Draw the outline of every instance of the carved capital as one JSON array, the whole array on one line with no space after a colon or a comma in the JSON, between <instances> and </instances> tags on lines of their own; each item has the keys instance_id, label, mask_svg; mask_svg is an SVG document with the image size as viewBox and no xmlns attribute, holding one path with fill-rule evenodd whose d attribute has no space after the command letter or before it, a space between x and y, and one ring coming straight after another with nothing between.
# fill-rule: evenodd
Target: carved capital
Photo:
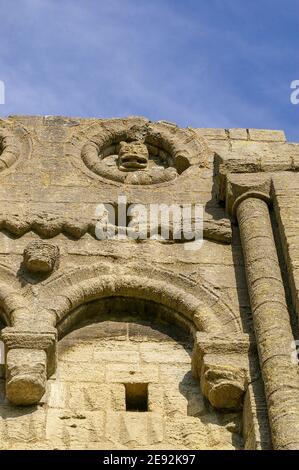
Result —
<instances>
[{"instance_id":1,"label":"carved capital","mask_svg":"<svg viewBox=\"0 0 299 470\"><path fill-rule=\"evenodd\" d=\"M8 351L6 358L6 395L9 401L16 405L28 405L37 404L45 393L47 376L46 372L47 362L45 351L33 349L12 349Z\"/></svg>"},{"instance_id":2,"label":"carved capital","mask_svg":"<svg viewBox=\"0 0 299 470\"><path fill-rule=\"evenodd\" d=\"M47 377L54 373L56 365L56 331L42 332L26 332L8 327L2 331L1 338L5 345L6 367L6 397L13 403L17 405L26 405L35 404L39 402L45 391Z\"/></svg>"},{"instance_id":3,"label":"carved capital","mask_svg":"<svg viewBox=\"0 0 299 470\"><path fill-rule=\"evenodd\" d=\"M3 330L1 336L5 346L6 366L6 395L9 401L17 405L28 405L37 404L45 393L47 378L54 373L56 366L56 334L55 330L44 332L27 332L8 327Z\"/></svg>"},{"instance_id":4,"label":"carved capital","mask_svg":"<svg viewBox=\"0 0 299 470\"><path fill-rule=\"evenodd\" d=\"M48 377L54 373L56 368L56 353L57 333L55 328L51 329L48 331L23 331L16 328L8 327L1 331L1 338L5 345L5 349L6 353L12 349L33 349L45 351L47 359L47 375Z\"/></svg>"},{"instance_id":5,"label":"carved capital","mask_svg":"<svg viewBox=\"0 0 299 470\"><path fill-rule=\"evenodd\" d=\"M270 194L271 178L263 173L259 173L257 174L231 174L227 176L226 191L226 208L229 214L235 217L237 206L245 199L251 197L264 200L270 204Z\"/></svg>"},{"instance_id":6,"label":"carved capital","mask_svg":"<svg viewBox=\"0 0 299 470\"><path fill-rule=\"evenodd\" d=\"M248 382L249 368L249 355L250 345L248 335L243 335L239 337L225 338L218 336L214 336L203 333L197 333L192 359L192 367L193 375L199 379L201 388L203 394L209 401L212 406L219 409L225 409L238 410L242 408L244 396Z\"/></svg>"}]
</instances>

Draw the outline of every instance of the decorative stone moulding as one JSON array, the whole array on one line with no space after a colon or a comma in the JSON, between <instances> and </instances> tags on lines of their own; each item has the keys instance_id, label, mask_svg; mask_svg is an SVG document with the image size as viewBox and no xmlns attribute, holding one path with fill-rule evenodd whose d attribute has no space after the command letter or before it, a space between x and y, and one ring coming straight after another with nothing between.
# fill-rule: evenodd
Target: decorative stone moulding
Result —
<instances>
[{"instance_id":1,"label":"decorative stone moulding","mask_svg":"<svg viewBox=\"0 0 299 470\"><path fill-rule=\"evenodd\" d=\"M36 240L29 243L24 250L23 256L24 262L25 267L31 272L48 273L52 272L58 266L59 258L59 248L55 245L45 242L41 240Z\"/></svg>"},{"instance_id":2,"label":"decorative stone moulding","mask_svg":"<svg viewBox=\"0 0 299 470\"><path fill-rule=\"evenodd\" d=\"M159 305L167 318L171 315L173 322L194 336L198 330L209 332L223 331L227 335L240 334L241 326L232 309L222 299L222 295L200 280L196 282L187 278L143 262L124 263L115 261L103 262L81 268L79 277L77 267L59 275L53 275L50 280L40 286L39 294L29 290L26 297L7 284L0 285L0 305L5 314L4 321L8 326L1 330L1 338L5 346L6 390L6 396L9 401L17 405L31 405L39 403L45 391L47 379L55 372L57 361L57 338L66 335L84 316L84 305L92 301L106 300L111 297L132 298Z\"/></svg>"},{"instance_id":3,"label":"decorative stone moulding","mask_svg":"<svg viewBox=\"0 0 299 470\"><path fill-rule=\"evenodd\" d=\"M80 239L87 233L95 237L95 230L99 223L99 219L91 215L91 217L74 215L74 216L51 212L43 212L35 214L30 211L21 213L11 212L0 213L0 230L4 230L16 237L21 237L26 233L32 231L42 237L51 238L63 233L75 239ZM204 219L203 226L203 235L205 239L213 240L225 243L231 243L232 232L230 220L224 217L216 220L210 217ZM172 237L173 232L171 223L169 224L170 240L175 242L190 241L186 239L177 240ZM144 229L146 233L150 232L151 228L148 224ZM118 226L114 226L115 234L118 234ZM159 221L159 229L162 225ZM40 243L46 243L41 240ZM123 234L123 227L121 227L122 232ZM131 226L133 225L131 220Z\"/></svg>"},{"instance_id":4,"label":"decorative stone moulding","mask_svg":"<svg viewBox=\"0 0 299 470\"><path fill-rule=\"evenodd\" d=\"M20 147L18 141L12 132L4 128L0 128L0 173L5 170L11 167L18 159L20 155Z\"/></svg>"},{"instance_id":5,"label":"decorative stone moulding","mask_svg":"<svg viewBox=\"0 0 299 470\"><path fill-rule=\"evenodd\" d=\"M82 136L74 135L69 145L69 155L73 158L79 153L79 158L90 171L106 180L133 185L148 185L169 182L174 180L192 166L206 166L208 150L204 140L191 129L182 129L173 124L162 122L153 123L143 118L130 118L124 119L105 120L87 129ZM89 136L88 141L85 136Z\"/></svg>"},{"instance_id":6,"label":"decorative stone moulding","mask_svg":"<svg viewBox=\"0 0 299 470\"><path fill-rule=\"evenodd\" d=\"M269 204L271 200L270 196L271 180L269 176L262 173L255 174L231 174L227 176L226 204L227 212L236 219L236 214L237 208L241 202L249 197L252 197L263 200Z\"/></svg>"}]
</instances>

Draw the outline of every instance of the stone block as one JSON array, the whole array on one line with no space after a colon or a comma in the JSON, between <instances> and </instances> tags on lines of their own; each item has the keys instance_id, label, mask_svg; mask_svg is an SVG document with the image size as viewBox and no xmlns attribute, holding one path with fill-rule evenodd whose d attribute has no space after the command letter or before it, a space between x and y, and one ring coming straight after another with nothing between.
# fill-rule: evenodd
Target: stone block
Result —
<instances>
[{"instance_id":1,"label":"stone block","mask_svg":"<svg viewBox=\"0 0 299 470\"><path fill-rule=\"evenodd\" d=\"M233 140L248 140L248 134L247 129L243 129L236 128L232 129L229 129L229 138Z\"/></svg>"},{"instance_id":2,"label":"stone block","mask_svg":"<svg viewBox=\"0 0 299 470\"><path fill-rule=\"evenodd\" d=\"M59 368L57 373L58 379L68 382L76 382L80 381L85 382L103 382L105 379L105 368L103 364L99 364L96 366L90 363L73 363L61 361L59 364Z\"/></svg>"},{"instance_id":3,"label":"stone block","mask_svg":"<svg viewBox=\"0 0 299 470\"><path fill-rule=\"evenodd\" d=\"M260 141L277 142L285 142L286 139L284 131L276 130L253 129L248 129L249 133L250 140Z\"/></svg>"},{"instance_id":4,"label":"stone block","mask_svg":"<svg viewBox=\"0 0 299 470\"><path fill-rule=\"evenodd\" d=\"M86 448L87 444L91 442L97 442L103 440L104 422L104 413L100 411L94 411L90 412L86 411L82 412L73 412L69 410L63 410L49 409L47 415L46 437L48 442L55 448L60 449L82 449Z\"/></svg>"},{"instance_id":5,"label":"stone block","mask_svg":"<svg viewBox=\"0 0 299 470\"><path fill-rule=\"evenodd\" d=\"M123 383L130 382L144 382L142 383L156 382L159 380L158 375L158 364L138 364L134 363L130 364L125 364L111 363L107 369L106 378L107 382L119 382Z\"/></svg>"}]
</instances>

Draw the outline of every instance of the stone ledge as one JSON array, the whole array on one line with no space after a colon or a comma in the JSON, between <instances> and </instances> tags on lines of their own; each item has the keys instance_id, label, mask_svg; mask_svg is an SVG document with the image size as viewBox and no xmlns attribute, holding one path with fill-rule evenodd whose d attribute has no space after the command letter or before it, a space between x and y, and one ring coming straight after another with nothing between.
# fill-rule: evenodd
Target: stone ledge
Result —
<instances>
[{"instance_id":1,"label":"stone ledge","mask_svg":"<svg viewBox=\"0 0 299 470\"><path fill-rule=\"evenodd\" d=\"M202 137L206 138L208 140L239 140L265 142L286 142L286 138L285 134L283 130L254 129L248 128L233 128L229 129L217 128L195 128L194 130Z\"/></svg>"}]
</instances>

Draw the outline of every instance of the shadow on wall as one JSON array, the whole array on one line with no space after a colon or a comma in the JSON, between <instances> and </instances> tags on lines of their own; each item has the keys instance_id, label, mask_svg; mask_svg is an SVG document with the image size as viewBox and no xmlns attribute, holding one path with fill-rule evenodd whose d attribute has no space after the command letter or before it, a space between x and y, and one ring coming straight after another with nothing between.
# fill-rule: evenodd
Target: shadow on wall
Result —
<instances>
[{"instance_id":1,"label":"shadow on wall","mask_svg":"<svg viewBox=\"0 0 299 470\"><path fill-rule=\"evenodd\" d=\"M146 331L150 338L160 341L170 337L176 341L186 344L193 346L193 335L186 329L186 325L180 323L180 318L170 309L160 304L150 301L136 298L122 297L109 297L87 303L81 306L77 311L72 322L71 321L60 330L58 324L58 329L60 340L67 335L74 331L78 330L78 336L80 336L80 330L84 327L92 324L103 323L102 327L103 335L107 335L107 339L113 334L113 330L117 330L116 324L106 323L107 327L105 326L105 322L118 322L122 329L126 324L127 334L138 334L138 330ZM174 324L174 317L176 321Z\"/></svg>"},{"instance_id":2,"label":"shadow on wall","mask_svg":"<svg viewBox=\"0 0 299 470\"><path fill-rule=\"evenodd\" d=\"M134 312L132 303L121 302L121 306L127 305L127 311L121 308L114 310L119 302L110 303L111 312L99 321L97 314L100 302L96 301L86 305L86 316L78 328L66 335L59 343L59 365L56 377L50 379L47 393L40 407L11 407L3 400L4 384L2 379L2 396L0 410L0 430L5 429L6 436L2 446L24 446L28 448L84 448L92 438L97 449L106 444L111 448L139 446L143 448L165 445L175 449L181 446L188 449L203 448L243 448L240 413L217 413L203 397L196 379L192 377L191 366L192 336L174 325L161 320L158 316L149 321ZM124 386L135 383L148 386L148 406L138 412L128 409ZM136 395L134 387L127 392ZM101 424L102 415L105 426Z\"/></svg>"},{"instance_id":3,"label":"shadow on wall","mask_svg":"<svg viewBox=\"0 0 299 470\"><path fill-rule=\"evenodd\" d=\"M236 448L242 448L243 444L242 437L242 414L239 412L235 412L224 410L221 413L211 406L209 402L202 394L197 382L193 377L191 371L188 371L179 384L179 391L187 399L187 415L193 417L199 418L202 424L209 425L217 425L232 433L232 444L236 446Z\"/></svg>"}]
</instances>

